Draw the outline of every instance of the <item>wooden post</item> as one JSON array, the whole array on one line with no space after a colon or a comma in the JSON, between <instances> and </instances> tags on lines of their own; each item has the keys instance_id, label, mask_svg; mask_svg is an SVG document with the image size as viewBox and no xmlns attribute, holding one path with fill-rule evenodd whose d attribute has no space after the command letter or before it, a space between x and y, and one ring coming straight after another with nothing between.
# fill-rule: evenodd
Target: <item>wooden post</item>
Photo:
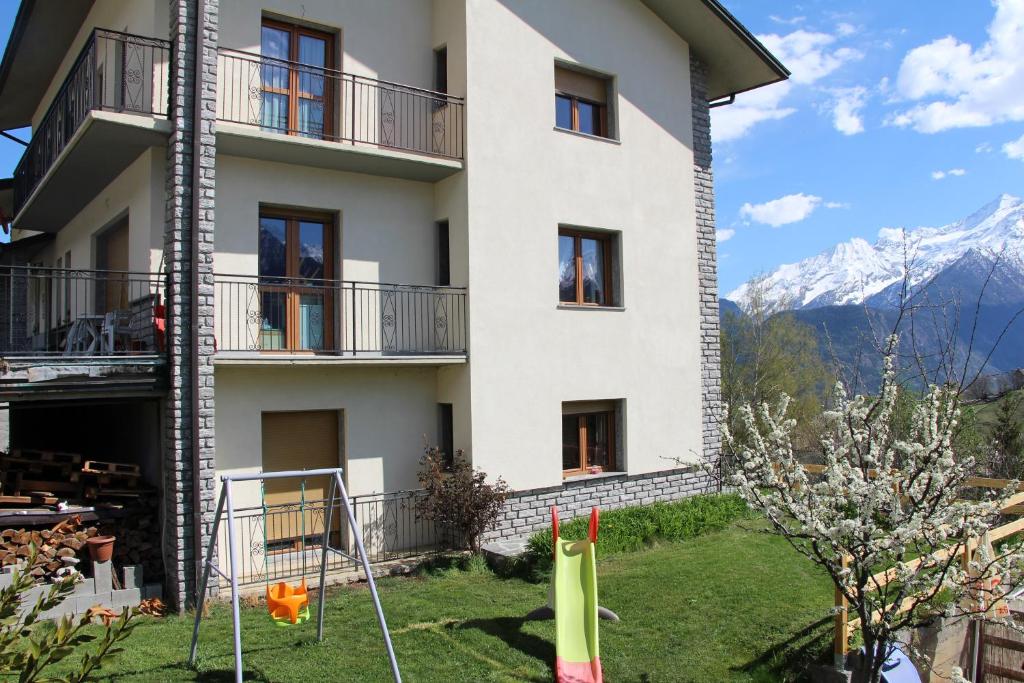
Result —
<instances>
[{"instance_id":1,"label":"wooden post","mask_svg":"<svg viewBox=\"0 0 1024 683\"><path fill-rule=\"evenodd\" d=\"M835 592L835 604L836 608L834 638L834 667L840 671L845 670L847 656L849 649L849 632L848 623L849 619L848 608L848 602L845 596L837 585ZM841 559L841 565L843 569L848 568L849 558L844 554Z\"/></svg>"}]
</instances>

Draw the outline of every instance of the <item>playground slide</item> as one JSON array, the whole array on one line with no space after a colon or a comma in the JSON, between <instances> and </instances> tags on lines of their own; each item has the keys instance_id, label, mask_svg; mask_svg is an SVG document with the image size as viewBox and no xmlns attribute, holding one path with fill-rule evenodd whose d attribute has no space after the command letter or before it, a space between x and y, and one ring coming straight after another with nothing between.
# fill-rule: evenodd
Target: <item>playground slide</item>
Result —
<instances>
[{"instance_id":1,"label":"playground slide","mask_svg":"<svg viewBox=\"0 0 1024 683\"><path fill-rule=\"evenodd\" d=\"M554 555L554 586L556 633L556 680L562 683L601 683L603 679L599 654L597 581L594 542L588 539L577 541L557 539Z\"/></svg>"}]
</instances>

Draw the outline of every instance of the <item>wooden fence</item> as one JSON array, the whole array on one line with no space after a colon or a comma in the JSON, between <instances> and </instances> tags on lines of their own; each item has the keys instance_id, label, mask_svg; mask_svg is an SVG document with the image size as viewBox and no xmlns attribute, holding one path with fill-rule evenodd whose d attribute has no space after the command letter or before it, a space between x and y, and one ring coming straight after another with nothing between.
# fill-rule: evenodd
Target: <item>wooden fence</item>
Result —
<instances>
[{"instance_id":1,"label":"wooden fence","mask_svg":"<svg viewBox=\"0 0 1024 683\"><path fill-rule=\"evenodd\" d=\"M844 663L849 650L850 638L855 631L860 628L861 618L849 618L847 601L837 586L835 593L834 653L836 665L840 666ZM979 539L969 539L965 542L959 542L951 547L905 563L908 569L913 570L930 558L939 563L946 560L958 554L963 567L967 567L979 545ZM992 529L988 533L990 542L994 542L1020 532L1024 531L1024 517ZM972 488L1003 489L1011 484L1011 480L977 477L967 479L966 486ZM1007 515L1024 515L1024 484L1018 492L1008 500L1001 512ZM897 578L898 572L894 567L877 573L870 580L876 591ZM896 613L901 613L911 608L918 596L909 596L903 600ZM823 474L826 466L808 464L803 467L809 474ZM872 615L873 622L882 619L882 610L876 610ZM848 559L843 557L843 566L847 565Z\"/></svg>"}]
</instances>

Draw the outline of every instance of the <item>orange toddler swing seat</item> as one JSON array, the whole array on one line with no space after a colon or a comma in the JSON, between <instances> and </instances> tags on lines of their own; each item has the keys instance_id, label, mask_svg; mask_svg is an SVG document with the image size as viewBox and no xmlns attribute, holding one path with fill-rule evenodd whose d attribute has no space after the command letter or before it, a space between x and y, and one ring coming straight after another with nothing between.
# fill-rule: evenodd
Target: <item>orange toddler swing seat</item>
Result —
<instances>
[{"instance_id":1,"label":"orange toddler swing seat","mask_svg":"<svg viewBox=\"0 0 1024 683\"><path fill-rule=\"evenodd\" d=\"M309 617L307 587L305 577L297 587L282 581L266 587L266 595L268 610L272 619L279 625L285 626L305 622Z\"/></svg>"}]
</instances>

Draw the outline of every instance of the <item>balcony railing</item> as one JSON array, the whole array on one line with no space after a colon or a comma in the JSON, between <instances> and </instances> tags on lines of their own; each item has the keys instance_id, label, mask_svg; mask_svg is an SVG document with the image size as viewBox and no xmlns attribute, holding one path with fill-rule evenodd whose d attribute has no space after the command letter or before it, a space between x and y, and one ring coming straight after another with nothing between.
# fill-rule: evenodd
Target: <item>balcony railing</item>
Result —
<instances>
[{"instance_id":1,"label":"balcony railing","mask_svg":"<svg viewBox=\"0 0 1024 683\"><path fill-rule=\"evenodd\" d=\"M165 280L163 275L120 271L78 270L8 266L0 269L0 356L57 356L71 358L106 356L137 356L163 354L165 350Z\"/></svg>"},{"instance_id":2,"label":"balcony railing","mask_svg":"<svg viewBox=\"0 0 1024 683\"><path fill-rule=\"evenodd\" d=\"M466 351L466 292L464 288L235 275L215 275L216 308L215 333L218 352L310 353L315 354L404 356L423 355L464 355Z\"/></svg>"},{"instance_id":3,"label":"balcony railing","mask_svg":"<svg viewBox=\"0 0 1024 683\"><path fill-rule=\"evenodd\" d=\"M247 507L236 510L234 519L237 548L241 549L238 565L239 582L243 585L315 576L319 572L328 503L324 499L301 502ZM419 516L414 506L423 495L422 490L353 496L350 500L354 516L361 532L368 561L377 563L418 556L448 548L447 535L433 523ZM333 510L331 546L345 549L354 557L359 554L343 520L344 512L338 504ZM327 571L334 572L357 569L355 562L334 553L329 553ZM227 528L222 526L219 541L221 565L227 567Z\"/></svg>"},{"instance_id":4,"label":"balcony railing","mask_svg":"<svg viewBox=\"0 0 1024 683\"><path fill-rule=\"evenodd\" d=\"M99 110L163 116L167 115L170 45L168 41L100 29L94 29L49 108L33 134L32 139L14 173L14 210L16 215L72 138L91 110Z\"/></svg>"},{"instance_id":5,"label":"balcony railing","mask_svg":"<svg viewBox=\"0 0 1024 683\"><path fill-rule=\"evenodd\" d=\"M219 56L219 87L218 120L258 127L265 131L338 142L359 143L453 159L463 159L464 105L463 99L446 94L323 68L232 50L221 50Z\"/></svg>"}]
</instances>

